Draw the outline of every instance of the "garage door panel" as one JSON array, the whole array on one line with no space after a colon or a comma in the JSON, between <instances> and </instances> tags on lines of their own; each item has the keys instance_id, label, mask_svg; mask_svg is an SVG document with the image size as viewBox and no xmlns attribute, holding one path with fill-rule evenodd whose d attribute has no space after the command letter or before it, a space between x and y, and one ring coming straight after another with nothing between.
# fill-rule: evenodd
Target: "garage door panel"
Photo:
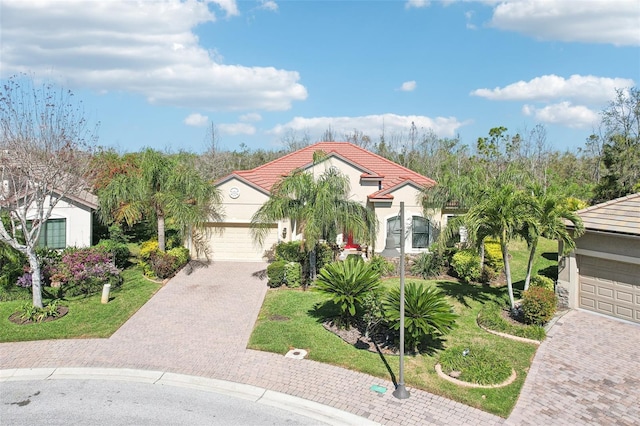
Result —
<instances>
[{"instance_id":1,"label":"garage door panel","mask_svg":"<svg viewBox=\"0 0 640 426\"><path fill-rule=\"evenodd\" d=\"M261 261L265 259L266 252L271 249L274 244L278 242L276 225L270 229L262 245L258 244L253 238L249 224L210 224L214 231L211 236L209 242L209 249L212 260L256 261Z\"/></svg>"},{"instance_id":2,"label":"garage door panel","mask_svg":"<svg viewBox=\"0 0 640 426\"><path fill-rule=\"evenodd\" d=\"M601 313L605 313L610 315L614 313L614 305L610 303L602 301L597 301L597 310L601 312Z\"/></svg>"},{"instance_id":3,"label":"garage door panel","mask_svg":"<svg viewBox=\"0 0 640 426\"><path fill-rule=\"evenodd\" d=\"M580 277L579 284L579 307L630 321L640 322L640 265L619 262L611 260L586 256L578 256L578 264Z\"/></svg>"},{"instance_id":4,"label":"garage door panel","mask_svg":"<svg viewBox=\"0 0 640 426\"><path fill-rule=\"evenodd\" d=\"M616 290L616 300L620 302L625 303L633 304L634 300L634 295L629 291L622 291L618 290L617 292Z\"/></svg>"}]
</instances>

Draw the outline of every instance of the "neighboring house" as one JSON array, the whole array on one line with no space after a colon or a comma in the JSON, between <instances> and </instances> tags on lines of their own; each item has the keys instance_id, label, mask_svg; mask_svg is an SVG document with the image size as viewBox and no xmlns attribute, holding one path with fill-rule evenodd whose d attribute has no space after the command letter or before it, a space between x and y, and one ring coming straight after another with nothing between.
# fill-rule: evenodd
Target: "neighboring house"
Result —
<instances>
[{"instance_id":1,"label":"neighboring house","mask_svg":"<svg viewBox=\"0 0 640 426\"><path fill-rule=\"evenodd\" d=\"M58 200L56 205L53 209L50 217L45 223L41 231L39 239L39 246L51 249L63 249L67 247L87 247L92 245L93 213L98 207L98 200L97 196L87 191L82 191L76 196L72 196L68 195ZM27 212L27 219L33 218L36 214ZM49 204L48 197L45 201L45 205Z\"/></svg>"},{"instance_id":2,"label":"neighboring house","mask_svg":"<svg viewBox=\"0 0 640 426\"><path fill-rule=\"evenodd\" d=\"M400 242L400 227L399 210L401 201L405 202L405 222L408 226L405 247L407 253L423 252L436 238L435 232L439 229L442 215L439 211L427 218L417 200L421 188L436 185L432 180L362 148L347 142L321 142L296 151L252 170L237 171L219 180L216 184L223 196L224 222L208 223L213 230L209 242L210 254L214 260L244 260L249 261L262 260L269 249L278 241L290 241L299 238L289 220L273 224L270 232L262 246L257 245L251 237L250 226L251 217L268 198L273 185L295 169L302 169L318 176L331 167L336 167L350 179L351 198L374 210L379 222L379 230L376 240L370 249L378 253L386 249L398 249ZM327 157L314 165L313 156L316 151L323 151Z\"/></svg>"},{"instance_id":3,"label":"neighboring house","mask_svg":"<svg viewBox=\"0 0 640 426\"><path fill-rule=\"evenodd\" d=\"M576 249L560 259L557 289L562 302L573 308L580 308L640 324L640 192L587 208L577 212L584 222L585 234L576 239Z\"/></svg>"}]
</instances>

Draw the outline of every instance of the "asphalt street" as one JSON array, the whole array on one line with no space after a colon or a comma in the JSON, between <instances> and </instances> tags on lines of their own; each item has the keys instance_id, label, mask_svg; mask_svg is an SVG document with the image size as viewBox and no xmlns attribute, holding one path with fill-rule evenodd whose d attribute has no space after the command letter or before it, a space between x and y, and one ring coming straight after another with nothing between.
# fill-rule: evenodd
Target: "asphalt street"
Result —
<instances>
[{"instance_id":1,"label":"asphalt street","mask_svg":"<svg viewBox=\"0 0 640 426\"><path fill-rule=\"evenodd\" d=\"M213 392L181 387L145 383L101 380L37 380L9 381L0 383L0 423L4 426L44 424L49 425L253 425L257 426L278 425L322 425L326 424L317 420L254 401Z\"/></svg>"}]
</instances>

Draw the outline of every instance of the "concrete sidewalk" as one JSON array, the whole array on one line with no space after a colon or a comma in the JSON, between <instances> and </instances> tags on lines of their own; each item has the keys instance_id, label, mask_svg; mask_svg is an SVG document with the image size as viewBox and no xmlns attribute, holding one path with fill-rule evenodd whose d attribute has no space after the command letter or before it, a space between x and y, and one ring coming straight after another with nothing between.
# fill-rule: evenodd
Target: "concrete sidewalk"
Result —
<instances>
[{"instance_id":1,"label":"concrete sidewalk","mask_svg":"<svg viewBox=\"0 0 640 426\"><path fill-rule=\"evenodd\" d=\"M333 409L344 411L371 421L387 425L442 425L446 424L495 425L504 423L504 419L454 401L419 390L411 389L411 399L399 400L392 396L393 385L390 381L310 360L296 360L276 354L247 350L246 345L267 289L265 281L258 278L267 265L260 263L221 262L194 271L189 276L183 271L166 285L109 339L83 339L5 343L0 344L0 365L2 369L21 369L75 367L107 368L158 371L254 386L265 390L293 396ZM382 395L370 389L373 384L385 387L389 390Z\"/></svg>"}]
</instances>

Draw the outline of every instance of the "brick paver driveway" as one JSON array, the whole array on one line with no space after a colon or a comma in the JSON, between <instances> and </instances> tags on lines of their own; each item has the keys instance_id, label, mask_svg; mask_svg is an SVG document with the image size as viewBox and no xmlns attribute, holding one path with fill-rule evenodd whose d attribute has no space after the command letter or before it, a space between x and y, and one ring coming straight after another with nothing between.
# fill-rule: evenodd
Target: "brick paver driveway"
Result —
<instances>
[{"instance_id":1,"label":"brick paver driveway","mask_svg":"<svg viewBox=\"0 0 640 426\"><path fill-rule=\"evenodd\" d=\"M508 420L508 424L527 425L576 425L587 424L610 425L640 425L640 332L640 326L625 323L582 311L571 311L556 323L537 352L516 407Z\"/></svg>"},{"instance_id":2,"label":"brick paver driveway","mask_svg":"<svg viewBox=\"0 0 640 426\"><path fill-rule=\"evenodd\" d=\"M157 370L239 382L307 399L352 413L388 425L411 425L448 424L488 425L503 424L503 419L456 402L411 388L411 399L399 400L392 396L393 385L390 381L309 360L295 360L276 354L247 350L246 345L266 291L266 282L259 276L267 264L225 262L194 270L190 275L183 271L166 285L109 339L83 339L8 343L0 344L0 368L71 367L106 367ZM373 384L389 388L385 394L379 394L369 389Z\"/></svg>"}]
</instances>

